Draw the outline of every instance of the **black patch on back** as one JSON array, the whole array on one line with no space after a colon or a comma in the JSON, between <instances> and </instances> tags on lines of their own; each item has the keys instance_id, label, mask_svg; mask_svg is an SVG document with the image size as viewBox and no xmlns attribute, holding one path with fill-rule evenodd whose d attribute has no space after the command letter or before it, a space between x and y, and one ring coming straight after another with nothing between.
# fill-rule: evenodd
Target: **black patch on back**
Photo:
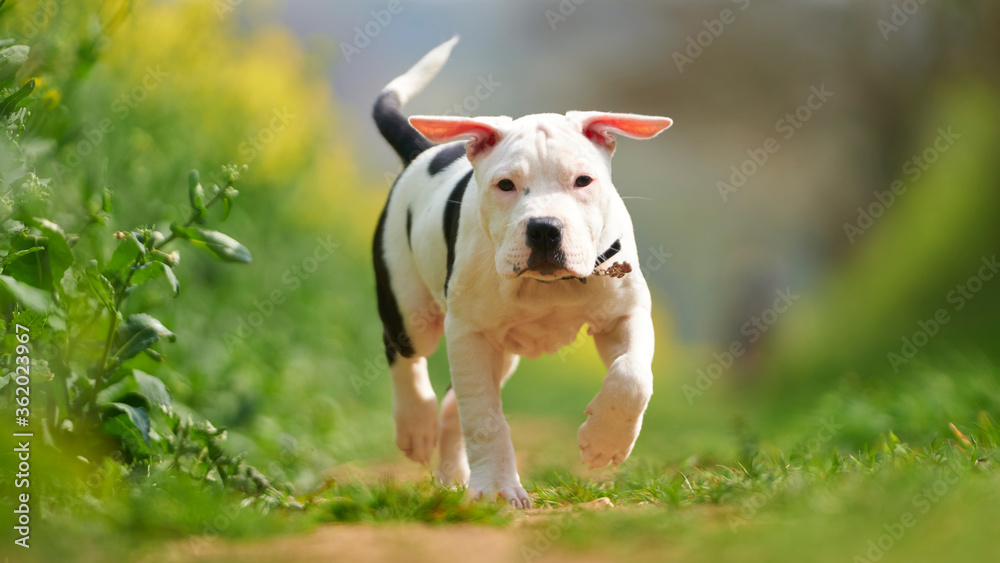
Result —
<instances>
[{"instance_id":1,"label":"black patch on back","mask_svg":"<svg viewBox=\"0 0 1000 563\"><path fill-rule=\"evenodd\" d=\"M407 239L409 248L412 250L411 234L412 228L412 207L408 206L407 210L406 225Z\"/></svg>"},{"instance_id":2,"label":"black patch on back","mask_svg":"<svg viewBox=\"0 0 1000 563\"><path fill-rule=\"evenodd\" d=\"M595 268L599 266L606 261L616 254L621 250L621 244L619 239L614 242L609 249L608 249L600 255L597 258L595 262Z\"/></svg>"},{"instance_id":3,"label":"black patch on back","mask_svg":"<svg viewBox=\"0 0 1000 563\"><path fill-rule=\"evenodd\" d=\"M391 287L389 272L384 256L384 247L383 243L388 204L388 199L386 206L383 210L378 221L373 244L373 261L375 273L378 310L383 326L383 340L385 347L385 354L391 366L399 354L405 357L412 357L415 353L410 338L406 332L399 306Z\"/></svg>"},{"instance_id":4,"label":"black patch on back","mask_svg":"<svg viewBox=\"0 0 1000 563\"><path fill-rule=\"evenodd\" d=\"M447 297L448 285L452 272L455 259L455 248L457 239L461 205L464 194L474 171L470 169L467 174L463 176L451 193L445 205L443 221L443 227L447 250L447 268L444 292Z\"/></svg>"},{"instance_id":5,"label":"black patch on back","mask_svg":"<svg viewBox=\"0 0 1000 563\"><path fill-rule=\"evenodd\" d=\"M399 98L395 92L383 92L378 96L374 105L372 115L380 132L385 139L393 148L405 164L409 164L420 154L435 145L420 134L409 122L400 110Z\"/></svg>"},{"instance_id":6,"label":"black patch on back","mask_svg":"<svg viewBox=\"0 0 1000 563\"><path fill-rule=\"evenodd\" d=\"M466 151L464 142L458 142L453 144L447 145L442 149L436 153L429 164L428 171L431 175L435 175L460 158L466 155Z\"/></svg>"}]
</instances>

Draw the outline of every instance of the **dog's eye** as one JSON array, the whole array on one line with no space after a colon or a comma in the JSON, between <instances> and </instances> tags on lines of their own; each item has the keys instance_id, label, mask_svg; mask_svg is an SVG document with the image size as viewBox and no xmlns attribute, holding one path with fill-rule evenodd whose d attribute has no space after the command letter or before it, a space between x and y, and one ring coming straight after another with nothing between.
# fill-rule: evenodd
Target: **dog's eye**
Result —
<instances>
[{"instance_id":1,"label":"dog's eye","mask_svg":"<svg viewBox=\"0 0 1000 563\"><path fill-rule=\"evenodd\" d=\"M575 187L584 187L590 184L594 180L589 176L583 175L578 177L575 181Z\"/></svg>"},{"instance_id":2,"label":"dog's eye","mask_svg":"<svg viewBox=\"0 0 1000 563\"><path fill-rule=\"evenodd\" d=\"M514 182L509 179L502 179L497 183L497 187L502 191L507 192L513 191L515 188Z\"/></svg>"}]
</instances>

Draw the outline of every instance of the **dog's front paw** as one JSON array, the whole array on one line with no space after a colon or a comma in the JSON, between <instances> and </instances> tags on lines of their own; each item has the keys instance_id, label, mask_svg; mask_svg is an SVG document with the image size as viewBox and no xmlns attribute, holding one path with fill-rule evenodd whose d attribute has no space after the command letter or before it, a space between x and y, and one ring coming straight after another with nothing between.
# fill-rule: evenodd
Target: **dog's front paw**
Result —
<instances>
[{"instance_id":1,"label":"dog's front paw","mask_svg":"<svg viewBox=\"0 0 1000 563\"><path fill-rule=\"evenodd\" d=\"M581 452L582 463L590 469L598 469L604 467L610 463L616 466L627 459L640 432L642 419L642 410L637 413L620 405L605 405L596 397L586 411L589 419L580 426L578 433L578 441Z\"/></svg>"},{"instance_id":2,"label":"dog's front paw","mask_svg":"<svg viewBox=\"0 0 1000 563\"><path fill-rule=\"evenodd\" d=\"M513 507L521 509L532 508L532 502L527 492L521 485L517 478L511 479L497 480L492 482L477 484L474 477L468 491L471 496L476 499L483 498L490 500L494 500L498 496Z\"/></svg>"},{"instance_id":3,"label":"dog's front paw","mask_svg":"<svg viewBox=\"0 0 1000 563\"><path fill-rule=\"evenodd\" d=\"M406 401L397 403L394 409L394 414L396 430L396 445L411 460L425 464L430 461L433 452L436 446L438 433L437 402L435 396L423 398L413 398Z\"/></svg>"}]
</instances>

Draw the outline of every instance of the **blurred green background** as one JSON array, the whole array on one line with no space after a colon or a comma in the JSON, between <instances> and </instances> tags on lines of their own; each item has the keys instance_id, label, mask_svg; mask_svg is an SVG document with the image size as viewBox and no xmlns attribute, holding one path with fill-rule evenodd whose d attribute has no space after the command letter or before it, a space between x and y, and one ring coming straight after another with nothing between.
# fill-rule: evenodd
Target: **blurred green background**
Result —
<instances>
[{"instance_id":1,"label":"blurred green background","mask_svg":"<svg viewBox=\"0 0 1000 563\"><path fill-rule=\"evenodd\" d=\"M462 36L453 60L408 112L489 115L596 109L668 115L676 124L655 142L619 144L615 181L635 220L643 272L655 292L657 344L655 393L630 467L710 467L806 445L831 418L837 429L821 448L852 453L888 443L928 444L953 437L949 423L968 429L1000 416L1000 279L994 279L1000 235L1000 64L1000 7L988 0L937 2L791 1L635 2L403 2L395 15L384 1L9 1L0 8L0 36L32 47L18 80L38 80L20 142L36 175L50 179L54 220L70 229L106 184L114 190L115 210L103 234L140 225L162 226L187 215L186 171L247 163L227 232L253 251L253 264L224 268L209 257L187 251L178 270L182 294L147 288L129 306L152 313L177 334L177 342L158 346L168 361L141 366L164 381L182 408L229 429L229 448L301 495L328 480L391 475L422 481L431 473L405 461L393 445L390 378L379 366L382 347L370 260L370 236L398 163L367 117L376 92L429 49L457 32ZM717 518L691 521L678 514L659 515L642 535L653 516L626 514L609 530L632 530L640 550L656 536L690 556L710 542L717 557L765 560L809 558L817 540L845 561L866 544L858 530L877 530L917 488L922 475L865 482L847 493L811 490L782 503L777 521L801 521L802 542L769 527L752 540L705 528ZM503 393L524 480L541 485L574 475L600 480L612 474L578 471L575 431L604 374L590 339L582 338L555 356L523 363ZM51 527L36 532L42 542L71 520L101 543L142 544L132 533L159 539L200 532L216 501L194 492L172 491L183 503L163 525L143 513L165 509L153 493L129 493L127 487L83 500L55 499ZM996 501L995 476L943 502L919 538L892 557L917 561L918 554L975 558L997 544L962 515L981 525ZM447 362L441 350L430 363L439 395L448 384ZM255 521L223 535L261 535L287 524ZM584 524L566 540L584 550L602 540ZM11 190L19 164L3 156L3 191ZM66 558L75 551L52 540L42 552ZM780 145L763 163L753 161L769 137ZM38 475L68 471L57 455ZM485 96L475 91L482 79L500 84ZM93 522L71 518L89 510L104 515ZM811 95L822 87L832 92L824 102Z\"/></svg>"}]
</instances>

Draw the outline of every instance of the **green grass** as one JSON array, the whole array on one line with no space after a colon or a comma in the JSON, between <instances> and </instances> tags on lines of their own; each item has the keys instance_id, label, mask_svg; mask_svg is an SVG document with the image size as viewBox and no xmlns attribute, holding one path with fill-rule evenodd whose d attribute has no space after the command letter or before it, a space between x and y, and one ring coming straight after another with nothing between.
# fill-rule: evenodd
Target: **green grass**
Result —
<instances>
[{"instance_id":1,"label":"green grass","mask_svg":"<svg viewBox=\"0 0 1000 563\"><path fill-rule=\"evenodd\" d=\"M161 475L149 480L109 475L118 483L132 482L132 487L101 485L92 505L102 507L98 517L84 520L61 517L51 521L73 545L82 540L100 554L144 552L163 541L199 542L204 535L226 537L235 541L309 529L328 523L404 523L443 525L468 523L508 529L533 554L541 532L546 550L610 556L624 551L637 560L655 560L669 553L690 561L716 561L742 558L753 561L809 561L868 560L869 540L893 544L883 557L890 561L922 560L926 553L953 560L984 560L997 543L987 531L1000 492L1000 428L984 407L982 390L997 382L997 371L983 369L965 374L966 385L944 394L939 381L948 375L940 370L916 371L892 384L880 384L878 391L845 382L815 400L811 418L793 412L747 421L718 439L731 445L710 444L681 458L665 459L638 447L632 459L614 472L582 474L567 462L527 471L524 481L545 518L528 518L501 504L470 500L463 491L439 487L429 478L335 478L297 497L303 508L261 510L222 490L208 491L187 479ZM566 509L605 496L615 507L607 510ZM37 554L73 558L63 542L51 542ZM703 409L735 408L722 390ZM860 439L877 430L881 434L856 447ZM929 404L941 411L938 418L924 412ZM715 457L712 451L732 451L733 457ZM906 422L896 432L886 421ZM88 506L75 506L69 512L78 514ZM911 427L914 416L925 425ZM649 428L654 437L665 429ZM122 536L141 539L121 542Z\"/></svg>"},{"instance_id":2,"label":"green grass","mask_svg":"<svg viewBox=\"0 0 1000 563\"><path fill-rule=\"evenodd\" d=\"M508 524L511 520L511 514L501 512L502 505L484 501L471 501L462 490L439 487L430 480L409 483L393 480L387 480L376 484L365 484L358 482L337 483L309 497L309 502L315 506L312 511L320 521L343 522L421 522L435 524L447 524L468 522L497 525Z\"/></svg>"}]
</instances>

